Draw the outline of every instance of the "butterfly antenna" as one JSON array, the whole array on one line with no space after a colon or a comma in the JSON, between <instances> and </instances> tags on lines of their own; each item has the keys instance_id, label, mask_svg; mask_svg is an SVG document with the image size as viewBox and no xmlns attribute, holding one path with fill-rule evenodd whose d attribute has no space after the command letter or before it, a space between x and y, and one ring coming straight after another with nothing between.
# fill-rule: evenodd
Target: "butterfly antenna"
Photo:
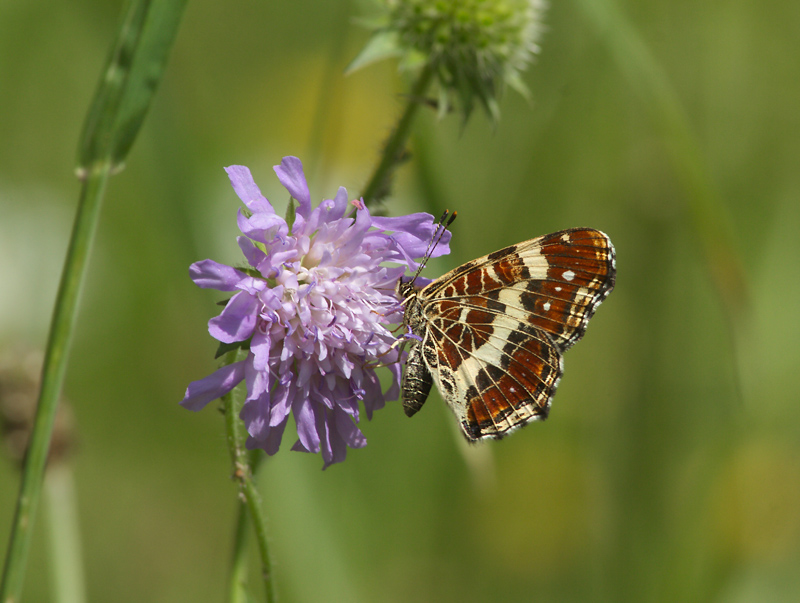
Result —
<instances>
[{"instance_id":1,"label":"butterfly antenna","mask_svg":"<svg viewBox=\"0 0 800 603\"><path fill-rule=\"evenodd\" d=\"M449 210L445 210L438 222L437 227L425 252L421 260L418 268L415 272L410 282L413 283L421 273L447 229L457 217L457 211L450 212Z\"/></svg>"}]
</instances>

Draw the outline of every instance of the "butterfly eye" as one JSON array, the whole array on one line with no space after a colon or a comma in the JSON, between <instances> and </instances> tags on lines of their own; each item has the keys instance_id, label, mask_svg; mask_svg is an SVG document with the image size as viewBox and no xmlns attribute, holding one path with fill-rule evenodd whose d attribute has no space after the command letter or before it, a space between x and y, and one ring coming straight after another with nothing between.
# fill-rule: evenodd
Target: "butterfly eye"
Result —
<instances>
[{"instance_id":1,"label":"butterfly eye","mask_svg":"<svg viewBox=\"0 0 800 603\"><path fill-rule=\"evenodd\" d=\"M407 298L411 293L413 289L413 280L403 281L404 280L399 280L396 287L398 296L403 299Z\"/></svg>"}]
</instances>

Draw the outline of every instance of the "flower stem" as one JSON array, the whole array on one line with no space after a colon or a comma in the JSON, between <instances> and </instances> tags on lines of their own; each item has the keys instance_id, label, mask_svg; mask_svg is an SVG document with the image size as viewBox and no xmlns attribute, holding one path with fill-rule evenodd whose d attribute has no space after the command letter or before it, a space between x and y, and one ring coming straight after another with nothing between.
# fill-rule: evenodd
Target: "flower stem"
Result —
<instances>
[{"instance_id":1,"label":"flower stem","mask_svg":"<svg viewBox=\"0 0 800 603\"><path fill-rule=\"evenodd\" d=\"M59 398L66 370L68 350L74 327L79 292L83 279L104 193L111 167L110 162L99 162L86 173L63 272L58 292L45 356L37 410L23 472L0 590L0 601L19 601L36 510L41 495L43 476Z\"/></svg>"},{"instance_id":2,"label":"flower stem","mask_svg":"<svg viewBox=\"0 0 800 603\"><path fill-rule=\"evenodd\" d=\"M246 502L240 500L237 509L237 515L230 580L229 603L246 603L249 599L246 588L247 582L247 538L249 525L248 516L248 512Z\"/></svg>"},{"instance_id":3,"label":"flower stem","mask_svg":"<svg viewBox=\"0 0 800 603\"><path fill-rule=\"evenodd\" d=\"M408 103L396 126L387 141L381 158L371 178L365 188L362 196L366 205L370 207L387 196L390 189L391 180L394 170L402 162L406 142L409 137L413 120L434 74L433 68L429 65L425 65L408 96Z\"/></svg>"},{"instance_id":4,"label":"flower stem","mask_svg":"<svg viewBox=\"0 0 800 603\"><path fill-rule=\"evenodd\" d=\"M247 579L248 573L247 569L248 549L247 545L250 525L247 504L246 500L240 500L237 509L237 516L230 579L230 586L229 599L230 603L248 603L250 599L247 593ZM254 450L250 452L250 465L254 474L257 472L257 466L263 457L260 450Z\"/></svg>"},{"instance_id":5,"label":"flower stem","mask_svg":"<svg viewBox=\"0 0 800 603\"><path fill-rule=\"evenodd\" d=\"M52 600L56 603L82 603L86 601L80 535L74 479L71 464L63 461L49 465L44 482L45 513L49 516L49 541L53 570L53 595Z\"/></svg>"},{"instance_id":6,"label":"flower stem","mask_svg":"<svg viewBox=\"0 0 800 603\"><path fill-rule=\"evenodd\" d=\"M250 456L244 446L245 436L239 414L244 402L244 390L240 385L224 397L227 439L232 462L233 477L238 484L240 495L243 499L242 505L247 507L253 526L261 560L261 574L265 587L267 603L272 603L276 600L269 552L265 517L263 513L261 497L256 487L253 477L257 456ZM243 566L244 546L244 528L247 522L240 516L237 525L234 553L234 564L231 577L231 596L240 597L243 589L241 579L244 574ZM242 359L239 355L246 354L241 350L229 352L226 356L226 361L232 363Z\"/></svg>"}]
</instances>

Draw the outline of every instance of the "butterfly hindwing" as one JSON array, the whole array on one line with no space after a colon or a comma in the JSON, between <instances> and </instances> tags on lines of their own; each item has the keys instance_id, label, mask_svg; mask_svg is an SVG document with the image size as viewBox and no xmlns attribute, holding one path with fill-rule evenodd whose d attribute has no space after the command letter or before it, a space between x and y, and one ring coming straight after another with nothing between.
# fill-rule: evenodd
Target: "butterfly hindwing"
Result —
<instances>
[{"instance_id":1,"label":"butterfly hindwing","mask_svg":"<svg viewBox=\"0 0 800 603\"><path fill-rule=\"evenodd\" d=\"M506 315L496 314L491 325L492 332L487 334L486 324L478 325L459 323L443 318L435 319L430 326L431 338L438 342L438 369L433 375L445 399L455 414L466 437L472 441L488 437L500 438L515 428L536 419L546 419L551 398L562 372L560 355L549 339L536 330ZM483 342L469 353L471 342ZM443 382L452 384L449 389Z\"/></svg>"}]
</instances>

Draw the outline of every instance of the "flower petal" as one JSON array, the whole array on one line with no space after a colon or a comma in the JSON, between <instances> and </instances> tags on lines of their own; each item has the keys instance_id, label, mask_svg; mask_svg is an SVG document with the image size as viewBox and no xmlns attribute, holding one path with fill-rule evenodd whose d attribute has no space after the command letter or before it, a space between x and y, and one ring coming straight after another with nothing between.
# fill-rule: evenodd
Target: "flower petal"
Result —
<instances>
[{"instance_id":1,"label":"flower petal","mask_svg":"<svg viewBox=\"0 0 800 603\"><path fill-rule=\"evenodd\" d=\"M274 209L270 203L262 194L259 188L255 183L250 171L248 167L242 166L234 165L225 168L234 190L239 197L250 210L255 213L260 212L275 213Z\"/></svg>"},{"instance_id":2,"label":"flower petal","mask_svg":"<svg viewBox=\"0 0 800 603\"><path fill-rule=\"evenodd\" d=\"M254 356L253 363L255 370L259 371L268 372L271 347L271 340L269 331L263 332L260 329L255 331L250 346L250 350Z\"/></svg>"},{"instance_id":3,"label":"flower petal","mask_svg":"<svg viewBox=\"0 0 800 603\"><path fill-rule=\"evenodd\" d=\"M267 372L256 370L254 366L254 358L252 354L249 354L246 359L245 374L246 387L247 391L246 400L256 400L263 398L268 402L270 401L271 391L271 374Z\"/></svg>"},{"instance_id":4,"label":"flower petal","mask_svg":"<svg viewBox=\"0 0 800 603\"><path fill-rule=\"evenodd\" d=\"M270 396L268 390L256 399L246 400L240 412L239 417L244 423L249 436L257 440L262 439L266 436L269 426L267 421L270 404Z\"/></svg>"},{"instance_id":5,"label":"flower petal","mask_svg":"<svg viewBox=\"0 0 800 603\"><path fill-rule=\"evenodd\" d=\"M328 222L341 220L344 216L348 202L348 195L345 187L340 187L337 192L336 196L333 200L333 204L328 211L329 213Z\"/></svg>"},{"instance_id":6,"label":"flower petal","mask_svg":"<svg viewBox=\"0 0 800 603\"><path fill-rule=\"evenodd\" d=\"M180 404L191 411L199 411L210 402L228 393L239 383L244 379L245 369L245 360L222 367L203 379L190 383Z\"/></svg>"},{"instance_id":7,"label":"flower petal","mask_svg":"<svg viewBox=\"0 0 800 603\"><path fill-rule=\"evenodd\" d=\"M273 167L276 173L280 182L289 192L294 199L298 201L297 214L305 219L310 215L311 207L310 194L304 174L303 170L302 163L297 157L288 156L284 157L280 165Z\"/></svg>"},{"instance_id":8,"label":"flower petal","mask_svg":"<svg viewBox=\"0 0 800 603\"><path fill-rule=\"evenodd\" d=\"M364 207L363 209L358 209L356 213L356 218L354 222L347 232L347 238L338 247L338 253L343 256L347 256L354 255L362 247L362 243L367 232L372 225L372 219L368 208Z\"/></svg>"},{"instance_id":9,"label":"flower petal","mask_svg":"<svg viewBox=\"0 0 800 603\"><path fill-rule=\"evenodd\" d=\"M265 260L266 254L261 249L257 247L251 239L245 236L241 236L236 239L240 249L250 265L255 268L258 268L261 263Z\"/></svg>"},{"instance_id":10,"label":"flower petal","mask_svg":"<svg viewBox=\"0 0 800 603\"><path fill-rule=\"evenodd\" d=\"M392 362L394 363L387 365L392 375L392 382L390 386L384 394L384 400L392 401L399 399L400 389L400 385L402 377L402 368L400 362ZM368 411L369 418L371 418L371 412Z\"/></svg>"},{"instance_id":11,"label":"flower petal","mask_svg":"<svg viewBox=\"0 0 800 603\"><path fill-rule=\"evenodd\" d=\"M246 275L242 272L236 269L209 259L196 262L191 265L189 270L190 276L197 286L204 288L210 288L222 291L234 291L237 285Z\"/></svg>"},{"instance_id":12,"label":"flower petal","mask_svg":"<svg viewBox=\"0 0 800 603\"><path fill-rule=\"evenodd\" d=\"M258 301L254 296L245 291L241 291L230 299L220 315L211 319L209 323L209 333L216 339L224 343L232 343L246 340L252 333L255 326Z\"/></svg>"},{"instance_id":13,"label":"flower petal","mask_svg":"<svg viewBox=\"0 0 800 603\"><path fill-rule=\"evenodd\" d=\"M288 378L282 377L272 397L272 405L269 423L272 426L285 422L290 412L292 403L295 396L296 388L294 384L291 380L291 374Z\"/></svg>"},{"instance_id":14,"label":"flower petal","mask_svg":"<svg viewBox=\"0 0 800 603\"><path fill-rule=\"evenodd\" d=\"M433 215L423 212L403 216L391 217L373 217L372 222L374 227L384 230L393 232L392 238L402 247L408 255L414 258L421 258L425 252L439 226L434 220ZM445 229L430 257L438 257L449 253L449 243L453 234Z\"/></svg>"},{"instance_id":15,"label":"flower petal","mask_svg":"<svg viewBox=\"0 0 800 603\"><path fill-rule=\"evenodd\" d=\"M349 448L364 448L367 444L367 439L353 421L349 415L337 408L334 411L335 426L338 433Z\"/></svg>"},{"instance_id":16,"label":"flower petal","mask_svg":"<svg viewBox=\"0 0 800 603\"><path fill-rule=\"evenodd\" d=\"M279 240L288 234L288 226L283 218L273 213L265 212L254 212L248 217L240 210L238 215L237 222L239 229L244 235L253 240L265 244L271 244L276 237Z\"/></svg>"},{"instance_id":17,"label":"flower petal","mask_svg":"<svg viewBox=\"0 0 800 603\"><path fill-rule=\"evenodd\" d=\"M320 451L320 438L316 428L315 413L311 401L306 397L301 395L296 397L292 404L292 409L297 427L299 443L306 451L316 453ZM321 408L319 412L324 412Z\"/></svg>"},{"instance_id":18,"label":"flower petal","mask_svg":"<svg viewBox=\"0 0 800 603\"><path fill-rule=\"evenodd\" d=\"M263 433L261 438L257 439L249 436L246 443L246 448L251 450L256 448L264 450L269 455L273 455L277 453L279 449L284 431L288 422L286 420L275 426L271 426L267 431Z\"/></svg>"}]
</instances>

